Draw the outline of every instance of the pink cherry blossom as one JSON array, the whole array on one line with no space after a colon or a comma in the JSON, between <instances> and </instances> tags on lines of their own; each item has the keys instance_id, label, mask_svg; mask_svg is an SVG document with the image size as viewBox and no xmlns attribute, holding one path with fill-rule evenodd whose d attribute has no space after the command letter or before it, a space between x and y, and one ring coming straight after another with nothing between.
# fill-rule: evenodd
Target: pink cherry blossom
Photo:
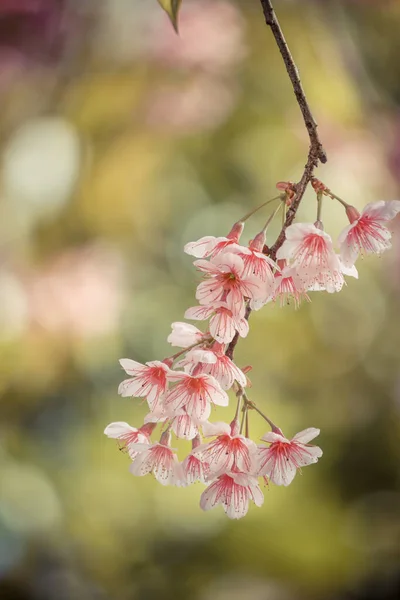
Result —
<instances>
[{"instance_id":1,"label":"pink cherry blossom","mask_svg":"<svg viewBox=\"0 0 400 600\"><path fill-rule=\"evenodd\" d=\"M183 476L183 481L185 485L190 485L198 481L206 484L207 464L200 461L201 460L192 454L189 454L184 460L182 464Z\"/></svg>"},{"instance_id":2,"label":"pink cherry blossom","mask_svg":"<svg viewBox=\"0 0 400 600\"><path fill-rule=\"evenodd\" d=\"M185 358L180 361L176 366L184 367L186 372L192 373L196 369L203 373L207 373L213 376L218 382L224 390L229 390L236 380L244 388L247 384L247 380L245 375L225 353L225 346L215 342L209 349L194 349L186 354Z\"/></svg>"},{"instance_id":3,"label":"pink cherry blossom","mask_svg":"<svg viewBox=\"0 0 400 600\"><path fill-rule=\"evenodd\" d=\"M231 472L219 476L203 493L200 500L200 507L206 511L212 509L218 504L222 504L225 512L230 519L238 519L243 517L247 514L249 506L249 501L252 500L257 506L261 506L265 500L256 478L250 475L241 473Z\"/></svg>"},{"instance_id":4,"label":"pink cherry blossom","mask_svg":"<svg viewBox=\"0 0 400 600\"><path fill-rule=\"evenodd\" d=\"M187 412L185 408L182 408L182 413L175 416L172 420L172 430L178 438L182 439L191 440L196 437L200 433L198 428L199 422L191 417Z\"/></svg>"},{"instance_id":5,"label":"pink cherry blossom","mask_svg":"<svg viewBox=\"0 0 400 600\"><path fill-rule=\"evenodd\" d=\"M207 374L202 374L192 375L185 373L176 372L169 377L170 382L175 382L175 386L169 391L165 398L165 405L168 411L179 411L184 408L189 416L194 420L202 421L207 419L210 415L211 409L211 404L223 406L228 406L229 400L228 396L218 383L215 378Z\"/></svg>"},{"instance_id":6,"label":"pink cherry blossom","mask_svg":"<svg viewBox=\"0 0 400 600\"><path fill-rule=\"evenodd\" d=\"M261 281L255 276L244 274L244 265L243 261L237 254L231 253L225 253L216 257L210 261L202 260L197 260L194 264L198 269L206 274L207 280L200 283L197 289L196 297L200 304L207 305L212 304L221 300L226 300L230 295L232 309L236 314L242 310L244 298L258 299L264 297L264 287Z\"/></svg>"},{"instance_id":7,"label":"pink cherry blossom","mask_svg":"<svg viewBox=\"0 0 400 600\"><path fill-rule=\"evenodd\" d=\"M195 450L200 444L200 436L196 436L192 441L192 451L184 460L182 464L183 476L183 483L186 485L190 485L198 481L206 484L206 476L208 471L208 467L207 463L203 462L193 454L193 450Z\"/></svg>"},{"instance_id":8,"label":"pink cherry blossom","mask_svg":"<svg viewBox=\"0 0 400 600\"><path fill-rule=\"evenodd\" d=\"M195 242L190 242L184 246L184 251L188 254L194 256L197 258L208 258L216 255L220 252L225 251L230 246L237 243L239 240L244 228L244 223L240 221L235 223L230 232L226 237L222 237L206 236L201 238Z\"/></svg>"},{"instance_id":9,"label":"pink cherry blossom","mask_svg":"<svg viewBox=\"0 0 400 600\"><path fill-rule=\"evenodd\" d=\"M247 473L254 472L256 465L255 461L257 453L257 445L251 440L246 438L237 432L233 432L231 426L225 423L217 423L213 424L203 423L203 434L207 437L211 435L218 435L215 439L209 443L200 445L193 451L193 455L197 457L203 462L207 463L209 468L209 474L214 477L233 470Z\"/></svg>"},{"instance_id":10,"label":"pink cherry blossom","mask_svg":"<svg viewBox=\"0 0 400 600\"><path fill-rule=\"evenodd\" d=\"M157 481L163 485L177 485L183 479L182 468L175 453L169 446L171 437L169 433L164 433L161 438L160 443L155 443L150 446L146 446L143 444L132 445L132 449L138 452L129 469L133 475L142 476L153 473Z\"/></svg>"},{"instance_id":11,"label":"pink cherry blossom","mask_svg":"<svg viewBox=\"0 0 400 600\"><path fill-rule=\"evenodd\" d=\"M104 433L110 438L117 440L121 450L126 450L128 453L131 459L133 459L137 456L138 452L132 449L132 444L150 444L150 436L155 427L155 424L144 424L141 428L137 429L124 422L112 422L105 428Z\"/></svg>"},{"instance_id":12,"label":"pink cherry blossom","mask_svg":"<svg viewBox=\"0 0 400 600\"><path fill-rule=\"evenodd\" d=\"M119 362L127 373L133 377L125 380L119 385L118 392L122 397L146 397L150 410L154 410L165 395L168 385L167 375L171 372L170 368L164 363L160 361L153 361L149 362L144 365L135 361L128 359L121 359Z\"/></svg>"},{"instance_id":13,"label":"pink cherry blossom","mask_svg":"<svg viewBox=\"0 0 400 600\"><path fill-rule=\"evenodd\" d=\"M331 237L326 233L311 223L298 223L288 227L286 231L286 240L276 254L278 259L286 259L290 265L295 267L299 278L304 288L309 289L317 282L330 293L340 291L344 283L344 279L339 260L334 251Z\"/></svg>"},{"instance_id":14,"label":"pink cherry blossom","mask_svg":"<svg viewBox=\"0 0 400 600\"><path fill-rule=\"evenodd\" d=\"M393 219L400 211L400 201L392 201L388 202L380 201L374 203L370 203L365 207L360 215L354 207L349 206L346 211L350 220L350 224L340 234L338 240L340 247L341 257L345 266L350 267L354 264L360 253L373 254L380 254L391 247L391 233L384 224Z\"/></svg>"},{"instance_id":15,"label":"pink cherry blossom","mask_svg":"<svg viewBox=\"0 0 400 600\"><path fill-rule=\"evenodd\" d=\"M248 321L244 318L245 312L245 306L243 302L236 313L228 296L227 302L217 302L208 306L200 306L189 308L185 313L185 318L196 320L204 320L210 318L209 325L209 330L212 337L218 342L227 344L235 337L236 330L242 338L247 336L249 329Z\"/></svg>"},{"instance_id":16,"label":"pink cherry blossom","mask_svg":"<svg viewBox=\"0 0 400 600\"><path fill-rule=\"evenodd\" d=\"M172 346L184 348L188 347L204 339L205 334L203 333L193 325L183 322L175 322L171 324L172 330L171 334L168 336L167 340Z\"/></svg>"},{"instance_id":17,"label":"pink cherry blossom","mask_svg":"<svg viewBox=\"0 0 400 600\"><path fill-rule=\"evenodd\" d=\"M270 447L259 446L258 451L258 458L259 464L258 475L263 476L267 476L273 484L288 486L294 479L297 469L317 462L322 455L322 450L317 446L310 445L307 443L319 435L320 430L315 428L309 428L297 433L290 441L281 434L276 432L269 432L262 437L263 440L270 443Z\"/></svg>"},{"instance_id":18,"label":"pink cherry blossom","mask_svg":"<svg viewBox=\"0 0 400 600\"><path fill-rule=\"evenodd\" d=\"M289 304L291 299L293 301L295 309L298 309L302 300L310 301L310 300L298 276L297 271L294 267L290 267L286 265L283 268L281 272L275 275L275 287L273 295L273 300L279 300L280 305L282 308L285 304Z\"/></svg>"},{"instance_id":19,"label":"pink cherry blossom","mask_svg":"<svg viewBox=\"0 0 400 600\"><path fill-rule=\"evenodd\" d=\"M252 299L250 305L253 310L258 310L265 304L273 292L274 286L274 273L279 269L277 264L269 257L262 252L265 240L265 233L263 232L255 237L250 243L248 248L235 244L230 251L236 253L242 258L244 265L243 275L253 275L263 283L264 293L262 297L256 299Z\"/></svg>"}]
</instances>

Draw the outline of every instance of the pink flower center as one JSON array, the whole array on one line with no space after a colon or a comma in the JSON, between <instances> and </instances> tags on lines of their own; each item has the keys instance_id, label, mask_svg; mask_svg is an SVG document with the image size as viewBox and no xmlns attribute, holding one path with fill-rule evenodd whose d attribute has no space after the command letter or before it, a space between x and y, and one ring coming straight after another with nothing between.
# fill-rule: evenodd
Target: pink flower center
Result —
<instances>
[{"instance_id":1,"label":"pink flower center","mask_svg":"<svg viewBox=\"0 0 400 600\"><path fill-rule=\"evenodd\" d=\"M321 263L325 263L327 259L328 253L327 245L325 240L321 236L314 234L309 234L304 238L303 242L298 249L295 257L306 265L308 265L313 262Z\"/></svg>"},{"instance_id":2,"label":"pink flower center","mask_svg":"<svg viewBox=\"0 0 400 600\"><path fill-rule=\"evenodd\" d=\"M149 376L152 384L155 385L162 385L162 386L166 385L166 374L165 370L160 367L151 367L149 371Z\"/></svg>"}]
</instances>

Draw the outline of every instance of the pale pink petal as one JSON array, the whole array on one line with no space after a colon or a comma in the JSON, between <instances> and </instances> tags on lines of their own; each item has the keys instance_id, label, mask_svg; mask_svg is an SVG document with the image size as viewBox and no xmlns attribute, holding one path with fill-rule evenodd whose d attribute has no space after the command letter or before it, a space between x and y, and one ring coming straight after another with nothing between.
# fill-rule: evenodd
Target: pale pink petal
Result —
<instances>
[{"instance_id":1,"label":"pale pink petal","mask_svg":"<svg viewBox=\"0 0 400 600\"><path fill-rule=\"evenodd\" d=\"M182 464L183 474L184 472L183 480L186 485L190 485L198 481L206 484L206 478L207 466L203 463L197 458L190 453L185 459Z\"/></svg>"},{"instance_id":2,"label":"pale pink petal","mask_svg":"<svg viewBox=\"0 0 400 600\"><path fill-rule=\"evenodd\" d=\"M260 464L260 469L259 474L268 477L272 483L279 486L280 485L288 486L294 479L297 470L295 465L287 454L276 452L270 448L259 448Z\"/></svg>"},{"instance_id":3,"label":"pale pink petal","mask_svg":"<svg viewBox=\"0 0 400 600\"><path fill-rule=\"evenodd\" d=\"M300 443L305 444L312 440L320 434L320 429L314 428L311 427L301 431L294 436L291 441Z\"/></svg>"},{"instance_id":4,"label":"pale pink petal","mask_svg":"<svg viewBox=\"0 0 400 600\"><path fill-rule=\"evenodd\" d=\"M199 305L201 306L192 307L186 310L185 315L184 313L184 318L194 320L205 320L209 318L213 314L214 310L215 310L213 306L203 306Z\"/></svg>"},{"instance_id":5,"label":"pale pink petal","mask_svg":"<svg viewBox=\"0 0 400 600\"><path fill-rule=\"evenodd\" d=\"M196 291L196 298L200 304L205 305L209 305L214 303L219 300L222 296L224 292L224 288L222 284L218 281L214 279L209 279L211 280L204 281L199 284Z\"/></svg>"},{"instance_id":6,"label":"pale pink petal","mask_svg":"<svg viewBox=\"0 0 400 600\"><path fill-rule=\"evenodd\" d=\"M233 490L233 499L228 505L224 504L224 509L227 516L231 519L239 519L243 517L247 514L249 506L249 495L248 490L244 487L238 485L234 485Z\"/></svg>"},{"instance_id":7,"label":"pale pink petal","mask_svg":"<svg viewBox=\"0 0 400 600\"><path fill-rule=\"evenodd\" d=\"M122 367L126 372L127 374L136 376L137 375L141 373L145 370L146 370L147 366L130 359L120 359L119 362Z\"/></svg>"},{"instance_id":8,"label":"pale pink petal","mask_svg":"<svg viewBox=\"0 0 400 600\"><path fill-rule=\"evenodd\" d=\"M247 320L243 318L236 321L236 328L241 338L242 337L243 338L247 336L249 331L249 324Z\"/></svg>"},{"instance_id":9,"label":"pale pink petal","mask_svg":"<svg viewBox=\"0 0 400 600\"><path fill-rule=\"evenodd\" d=\"M321 458L323 454L322 450L317 446L310 446L298 444L294 456L295 464L298 468L312 464L317 463L319 458Z\"/></svg>"},{"instance_id":10,"label":"pale pink petal","mask_svg":"<svg viewBox=\"0 0 400 600\"><path fill-rule=\"evenodd\" d=\"M244 268L244 264L242 258L235 254L231 252L227 252L225 253L219 254L215 257L211 259L211 263L216 266L222 271L226 273L233 272L241 274Z\"/></svg>"},{"instance_id":11,"label":"pale pink petal","mask_svg":"<svg viewBox=\"0 0 400 600\"><path fill-rule=\"evenodd\" d=\"M229 406L229 398L228 394L224 391L216 380L213 376L206 375L207 379L208 385L209 400L214 404L221 406Z\"/></svg>"},{"instance_id":12,"label":"pale pink petal","mask_svg":"<svg viewBox=\"0 0 400 600\"><path fill-rule=\"evenodd\" d=\"M197 260L192 264L200 271L206 274L211 276L215 276L220 274L220 270L217 265L214 264L214 263L207 260Z\"/></svg>"},{"instance_id":13,"label":"pale pink petal","mask_svg":"<svg viewBox=\"0 0 400 600\"><path fill-rule=\"evenodd\" d=\"M235 334L235 323L232 316L228 312L223 310L217 312L210 320L209 325L210 333L214 339L221 343L229 343L233 338Z\"/></svg>"},{"instance_id":14,"label":"pale pink petal","mask_svg":"<svg viewBox=\"0 0 400 600\"><path fill-rule=\"evenodd\" d=\"M230 426L226 423L222 422L217 422L211 423L208 421L206 421L201 424L204 436L207 437L215 436L223 434L230 435L231 430Z\"/></svg>"},{"instance_id":15,"label":"pale pink petal","mask_svg":"<svg viewBox=\"0 0 400 600\"><path fill-rule=\"evenodd\" d=\"M219 481L217 480L209 486L204 491L201 496L200 501L200 506L202 510L207 511L213 509L218 503L218 497L220 494L220 490L221 486Z\"/></svg>"},{"instance_id":16,"label":"pale pink petal","mask_svg":"<svg viewBox=\"0 0 400 600\"><path fill-rule=\"evenodd\" d=\"M211 411L211 405L209 399L204 394L196 396L192 395L186 402L185 407L187 412L194 420L198 421L202 421L206 420L210 417Z\"/></svg>"},{"instance_id":17,"label":"pale pink petal","mask_svg":"<svg viewBox=\"0 0 400 600\"><path fill-rule=\"evenodd\" d=\"M188 414L182 414L184 415L179 415L174 418L172 424L172 429L176 436L181 439L191 440L198 435L198 426Z\"/></svg>"},{"instance_id":18,"label":"pale pink petal","mask_svg":"<svg viewBox=\"0 0 400 600\"><path fill-rule=\"evenodd\" d=\"M357 280L359 276L358 271L354 264L353 265L349 267L344 265L344 264L340 257L339 256L339 260L341 265L341 270L344 275L353 277Z\"/></svg>"},{"instance_id":19,"label":"pale pink petal","mask_svg":"<svg viewBox=\"0 0 400 600\"><path fill-rule=\"evenodd\" d=\"M228 240L224 237L205 236L194 242L187 243L184 247L184 252L197 258L204 258L210 255L218 243Z\"/></svg>"},{"instance_id":20,"label":"pale pink petal","mask_svg":"<svg viewBox=\"0 0 400 600\"><path fill-rule=\"evenodd\" d=\"M255 479L255 483L249 483L248 486L249 493L251 498L256 506L260 507L263 505L264 501L264 496L260 488L256 479L254 478Z\"/></svg>"},{"instance_id":21,"label":"pale pink petal","mask_svg":"<svg viewBox=\"0 0 400 600\"><path fill-rule=\"evenodd\" d=\"M267 442L273 443L274 442L290 443L290 441L282 435L279 434L271 431L272 432L267 432L261 439Z\"/></svg>"},{"instance_id":22,"label":"pale pink petal","mask_svg":"<svg viewBox=\"0 0 400 600\"><path fill-rule=\"evenodd\" d=\"M182 322L175 322L171 324L172 331L166 340L173 346L185 348L194 344L201 341L204 335L200 330L193 325L188 323Z\"/></svg>"},{"instance_id":23,"label":"pale pink petal","mask_svg":"<svg viewBox=\"0 0 400 600\"><path fill-rule=\"evenodd\" d=\"M365 207L362 213L362 217L366 215L377 220L386 221L392 220L400 211L400 201L377 201L379 202L370 203Z\"/></svg>"},{"instance_id":24,"label":"pale pink petal","mask_svg":"<svg viewBox=\"0 0 400 600\"><path fill-rule=\"evenodd\" d=\"M138 454L133 461L130 466L130 471L133 475L138 476L144 476L148 474L152 471L154 462L151 450L147 446L147 449Z\"/></svg>"},{"instance_id":25,"label":"pale pink petal","mask_svg":"<svg viewBox=\"0 0 400 600\"><path fill-rule=\"evenodd\" d=\"M124 397L145 397L153 389L153 385L149 379L142 377L137 377L133 379L128 379L121 382L118 388L118 394Z\"/></svg>"},{"instance_id":26,"label":"pale pink petal","mask_svg":"<svg viewBox=\"0 0 400 600\"><path fill-rule=\"evenodd\" d=\"M105 428L104 433L110 438L119 438L127 434L137 432L137 429L132 427L126 422L112 422Z\"/></svg>"}]
</instances>

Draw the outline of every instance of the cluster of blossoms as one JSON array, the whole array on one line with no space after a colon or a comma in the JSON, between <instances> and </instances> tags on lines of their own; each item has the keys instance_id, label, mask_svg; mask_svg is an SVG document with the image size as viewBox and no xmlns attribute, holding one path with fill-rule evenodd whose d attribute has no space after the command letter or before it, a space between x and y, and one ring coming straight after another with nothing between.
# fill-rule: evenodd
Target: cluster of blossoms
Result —
<instances>
[{"instance_id":1,"label":"cluster of blossoms","mask_svg":"<svg viewBox=\"0 0 400 600\"><path fill-rule=\"evenodd\" d=\"M152 473L162 485L187 486L199 481L206 485L200 500L201 509L208 510L221 503L228 517L238 519L247 513L250 500L260 507L264 500L259 481L287 486L292 482L298 469L317 462L323 453L320 447L309 444L319 433L319 429L307 428L288 440L279 428L249 400L246 390L249 382L245 373L250 369L240 369L233 361L233 352L239 336L246 337L249 330L248 319L250 312L276 300L282 305L291 299L296 307L313 291L338 292L343 288L346 276L358 277L354 264L360 253L380 253L390 247L390 233L385 224L400 211L400 201L371 203L360 214L356 209L337 198L344 206L350 223L339 236L339 253L335 252L331 237L324 230L319 216L323 196L337 197L315 178L312 183L317 195L319 209L316 223L295 223L286 228L284 241L274 255L265 244L267 225L247 246L239 244L245 221L250 215L237 222L226 237L204 237L185 246L185 252L195 257L194 265L204 276L196 291L197 306L187 309L185 319L208 322L205 332L186 322L173 323L168 342L182 349L167 359L141 364L129 359L119 361L129 377L120 384L119 393L124 397L145 398L150 410L139 430L123 422L110 423L104 431L108 437L115 438L131 459L131 473L139 477ZM249 436L249 413L262 416L272 429L262 437L263 444L257 445ZM209 421L213 405L227 407L229 403L228 390L233 391L235 400L233 419L230 423ZM278 184L283 193L273 200L279 200L279 205L271 217L292 204L294 193L291 184ZM190 452L181 463L171 443L172 434L191 443ZM159 425L161 429L157 441L151 439Z\"/></svg>"}]
</instances>

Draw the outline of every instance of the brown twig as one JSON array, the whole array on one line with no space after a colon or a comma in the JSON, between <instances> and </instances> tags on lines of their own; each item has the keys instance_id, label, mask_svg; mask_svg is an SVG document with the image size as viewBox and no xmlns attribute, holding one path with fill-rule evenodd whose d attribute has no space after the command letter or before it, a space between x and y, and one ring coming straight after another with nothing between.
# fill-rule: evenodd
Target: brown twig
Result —
<instances>
[{"instance_id":1,"label":"brown twig","mask_svg":"<svg viewBox=\"0 0 400 600\"><path fill-rule=\"evenodd\" d=\"M299 182L294 184L295 196L287 211L284 225L275 242L268 250L268 254L274 261L278 251L285 239L285 231L293 222L307 187L313 177L314 171L318 164L327 162L327 156L318 135L317 124L313 116L300 79L299 72L291 53L270 0L260 0L266 23L270 27L281 54L295 94L309 137L309 151L303 174ZM232 359L239 336L237 332L227 348L226 355ZM246 320L250 317L251 309L247 305L245 316Z\"/></svg>"}]
</instances>

